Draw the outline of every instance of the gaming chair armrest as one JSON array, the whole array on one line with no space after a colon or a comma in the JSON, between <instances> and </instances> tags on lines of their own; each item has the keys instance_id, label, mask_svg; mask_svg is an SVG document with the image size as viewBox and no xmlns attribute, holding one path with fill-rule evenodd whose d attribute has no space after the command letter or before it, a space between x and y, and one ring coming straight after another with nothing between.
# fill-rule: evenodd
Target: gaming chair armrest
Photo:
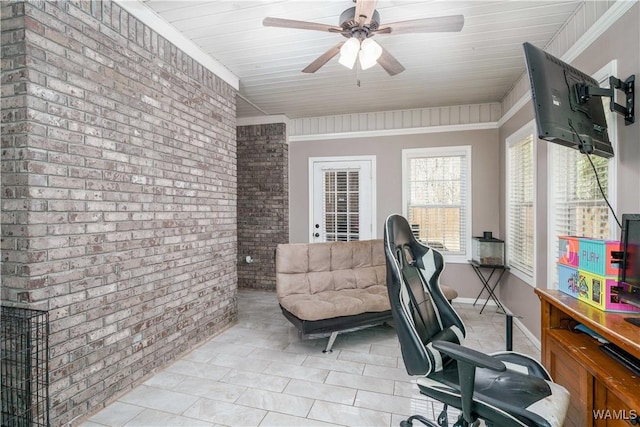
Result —
<instances>
[{"instance_id":1,"label":"gaming chair armrest","mask_svg":"<svg viewBox=\"0 0 640 427\"><path fill-rule=\"evenodd\" d=\"M470 424L476 421L472 415L472 405L475 383L475 373L476 367L486 368L495 371L502 372L507 369L503 362L493 357L469 348L464 347L454 343L445 341L432 341L433 348L450 357L456 360L458 367L458 371L462 411L463 418Z\"/></svg>"},{"instance_id":2,"label":"gaming chair armrest","mask_svg":"<svg viewBox=\"0 0 640 427\"><path fill-rule=\"evenodd\" d=\"M476 367L485 368L500 372L507 370L503 362L493 357L486 354L461 345L446 341L433 341L432 346L439 351L460 362L470 364Z\"/></svg>"}]
</instances>

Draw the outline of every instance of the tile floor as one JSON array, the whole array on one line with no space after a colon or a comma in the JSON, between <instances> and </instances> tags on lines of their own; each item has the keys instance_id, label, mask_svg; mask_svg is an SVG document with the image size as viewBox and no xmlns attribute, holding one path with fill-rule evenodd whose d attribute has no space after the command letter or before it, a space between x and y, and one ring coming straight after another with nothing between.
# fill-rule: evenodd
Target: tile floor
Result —
<instances>
[{"instance_id":1,"label":"tile floor","mask_svg":"<svg viewBox=\"0 0 640 427\"><path fill-rule=\"evenodd\" d=\"M338 335L331 354L323 354L327 338L300 341L295 328L281 315L274 292L240 290L239 295L239 323L204 343L85 421L80 427L132 426L396 426L409 415L418 413L434 419L443 406L419 394L415 384L405 371L394 329L384 325ZM467 346L487 352L505 349L504 317L489 307L480 316L479 308L466 304L453 303L468 328ZM514 325L513 350L539 357L539 349ZM457 417L457 410L451 409L450 423Z\"/></svg>"}]
</instances>

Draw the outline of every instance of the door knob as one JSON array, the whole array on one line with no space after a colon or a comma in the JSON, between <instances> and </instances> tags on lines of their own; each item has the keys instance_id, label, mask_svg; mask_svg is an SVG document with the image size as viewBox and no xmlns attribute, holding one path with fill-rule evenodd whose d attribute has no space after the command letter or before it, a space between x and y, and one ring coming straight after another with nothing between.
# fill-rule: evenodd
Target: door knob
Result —
<instances>
[{"instance_id":1,"label":"door knob","mask_svg":"<svg viewBox=\"0 0 640 427\"><path fill-rule=\"evenodd\" d=\"M314 237L316 237L316 238L320 236L320 234L318 233L314 233Z\"/></svg>"}]
</instances>

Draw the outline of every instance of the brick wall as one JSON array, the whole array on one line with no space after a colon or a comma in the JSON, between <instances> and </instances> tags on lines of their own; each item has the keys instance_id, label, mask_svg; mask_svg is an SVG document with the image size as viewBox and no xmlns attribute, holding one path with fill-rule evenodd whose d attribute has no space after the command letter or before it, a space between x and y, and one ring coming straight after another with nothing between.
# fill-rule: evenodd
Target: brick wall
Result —
<instances>
[{"instance_id":1,"label":"brick wall","mask_svg":"<svg viewBox=\"0 0 640 427\"><path fill-rule=\"evenodd\" d=\"M111 1L2 2L2 301L50 310L50 372L51 424L57 426L85 416L199 342L226 327L237 318L236 132L235 90Z\"/></svg>"},{"instance_id":2,"label":"brick wall","mask_svg":"<svg viewBox=\"0 0 640 427\"><path fill-rule=\"evenodd\" d=\"M289 243L288 222L289 211L288 202L288 146L286 140L286 125L282 123L261 125L241 126L237 128L238 154L238 287L275 290L275 250L277 243ZM248 264L245 260L250 255L255 262Z\"/></svg>"}]
</instances>

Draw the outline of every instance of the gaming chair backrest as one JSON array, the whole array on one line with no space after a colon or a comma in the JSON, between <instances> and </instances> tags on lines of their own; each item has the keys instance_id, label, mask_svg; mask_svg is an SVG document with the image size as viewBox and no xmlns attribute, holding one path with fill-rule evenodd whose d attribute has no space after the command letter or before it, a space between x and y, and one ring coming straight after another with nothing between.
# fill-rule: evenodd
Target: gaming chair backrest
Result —
<instances>
[{"instance_id":1,"label":"gaming chair backrest","mask_svg":"<svg viewBox=\"0 0 640 427\"><path fill-rule=\"evenodd\" d=\"M427 375L435 371L439 371L447 361L437 350L433 349L430 343L434 340L444 340L461 344L466 333L464 325L458 315L442 293L439 284L439 278L444 266L444 260L440 253L416 240L408 223L404 217L397 215L391 215L386 220L384 233L385 253L387 265L387 284L392 313L400 343L407 372L412 375Z\"/></svg>"}]
</instances>

